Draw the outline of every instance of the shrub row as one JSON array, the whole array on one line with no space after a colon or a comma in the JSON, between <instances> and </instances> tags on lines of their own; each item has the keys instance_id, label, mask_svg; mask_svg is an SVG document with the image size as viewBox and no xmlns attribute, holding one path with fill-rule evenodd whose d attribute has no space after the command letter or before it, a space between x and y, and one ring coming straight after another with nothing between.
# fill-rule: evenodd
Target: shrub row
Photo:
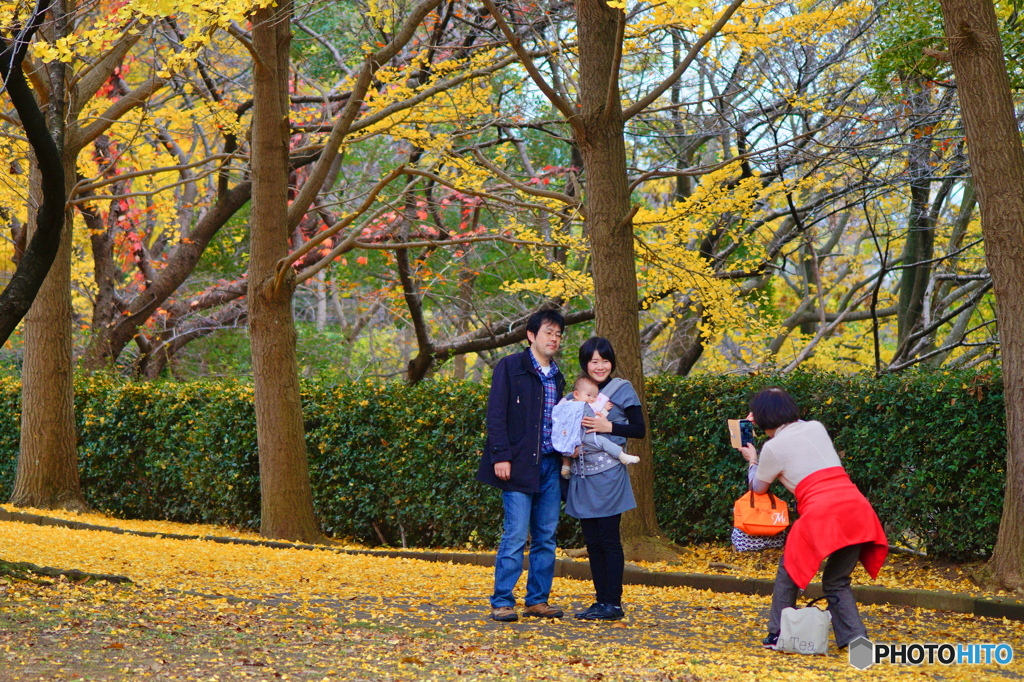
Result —
<instances>
[{"instance_id":1,"label":"shrub row","mask_svg":"<svg viewBox=\"0 0 1024 682\"><path fill-rule=\"evenodd\" d=\"M850 474L873 503L890 532L919 540L931 553L963 560L990 553L997 531L1003 491L1005 444L1001 383L998 376L949 372L881 377L798 374L781 377L656 377L648 383L648 406L654 440L655 499L663 532L680 543L725 539L729 532L732 502L744 489L745 466L729 445L724 419L744 415L749 396L766 385L784 385L804 408L806 416L826 424ZM486 385L432 380L413 387L397 382L366 382L339 384L305 383L303 393L308 448L316 509L325 532L366 542L426 546L493 545L500 534L500 496L472 480L483 444ZM242 382L130 383L95 377L78 379L76 390L81 478L90 505L117 516L259 527L259 489L252 388ZM0 380L0 500L10 496L17 459L18 383ZM562 524L562 543L578 542L577 523Z\"/></svg>"}]
</instances>

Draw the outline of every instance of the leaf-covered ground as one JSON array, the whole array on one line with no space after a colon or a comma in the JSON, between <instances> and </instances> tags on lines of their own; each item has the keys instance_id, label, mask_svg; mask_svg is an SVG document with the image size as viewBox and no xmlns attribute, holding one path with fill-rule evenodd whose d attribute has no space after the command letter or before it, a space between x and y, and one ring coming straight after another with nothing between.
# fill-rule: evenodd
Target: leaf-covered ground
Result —
<instances>
[{"instance_id":1,"label":"leaf-covered ground","mask_svg":"<svg viewBox=\"0 0 1024 682\"><path fill-rule=\"evenodd\" d=\"M1006 594L982 590L970 580L971 565L959 565L903 554L890 554L885 568L875 582L870 579L859 565L853 577L856 583L868 583L890 588L941 590L976 596L1007 596ZM671 562L650 563L642 562L637 564L646 570L724 574L739 577L774 579L780 551L737 553L727 545L702 545L689 547L686 554ZM262 539L257 533L230 527L206 525L192 525L173 522L117 519L101 514L18 508L0 503L0 508L12 512L36 514L101 526L122 528L126 530L184 535L231 537L254 540ZM332 546L345 549L366 549L361 545L331 540ZM471 552L488 551L446 547L445 552ZM561 548L558 553L564 558L569 558Z\"/></svg>"},{"instance_id":2,"label":"leaf-covered ground","mask_svg":"<svg viewBox=\"0 0 1024 682\"><path fill-rule=\"evenodd\" d=\"M0 680L419 680L423 679L594 680L750 680L822 680L911 678L963 680L1024 678L1024 623L897 607L863 607L871 638L883 642L1009 642L1019 659L1009 666L878 666L861 673L848 665L845 654L833 649L827 657L790 656L760 649L768 598L626 585L627 620L612 624L574 621L497 623L487 620L491 568L406 560L141 537L0 522L0 559L130 577L134 584L117 586L99 582L75 584L61 578L46 586L13 579L0 580ZM570 611L584 608L591 601L590 584L556 578L552 602ZM163 532L223 534L207 527L188 527Z\"/></svg>"}]
</instances>

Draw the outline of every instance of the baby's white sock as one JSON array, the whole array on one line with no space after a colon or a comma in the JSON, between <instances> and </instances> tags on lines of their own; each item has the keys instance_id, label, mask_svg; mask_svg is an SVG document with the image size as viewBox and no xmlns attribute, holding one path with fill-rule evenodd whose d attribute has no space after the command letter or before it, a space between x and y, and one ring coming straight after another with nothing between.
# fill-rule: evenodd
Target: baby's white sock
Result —
<instances>
[{"instance_id":1,"label":"baby's white sock","mask_svg":"<svg viewBox=\"0 0 1024 682\"><path fill-rule=\"evenodd\" d=\"M630 455L623 452L619 455L619 460L623 465L630 464L635 464L639 462L640 458L636 456Z\"/></svg>"}]
</instances>

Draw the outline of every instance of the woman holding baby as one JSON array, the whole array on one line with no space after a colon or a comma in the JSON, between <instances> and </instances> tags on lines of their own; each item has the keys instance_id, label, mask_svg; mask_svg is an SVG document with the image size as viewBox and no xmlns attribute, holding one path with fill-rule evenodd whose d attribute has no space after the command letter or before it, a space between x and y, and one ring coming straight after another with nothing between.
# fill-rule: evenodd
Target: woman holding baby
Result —
<instances>
[{"instance_id":1,"label":"woman holding baby","mask_svg":"<svg viewBox=\"0 0 1024 682\"><path fill-rule=\"evenodd\" d=\"M620 620L625 616L621 605L624 557L620 534L621 513L636 507L627 469L620 460L601 451L588 453L584 450L583 456L575 458L572 464L566 503L566 513L580 521L587 549L597 602L575 618L586 620ZM615 353L610 341L600 337L593 337L583 343L579 351L579 362L583 374L594 381L609 405L606 417L599 412L583 418L582 423L587 432L600 434L624 447L628 438L639 439L644 437L646 429L639 397L628 380L611 377L615 369Z\"/></svg>"}]
</instances>

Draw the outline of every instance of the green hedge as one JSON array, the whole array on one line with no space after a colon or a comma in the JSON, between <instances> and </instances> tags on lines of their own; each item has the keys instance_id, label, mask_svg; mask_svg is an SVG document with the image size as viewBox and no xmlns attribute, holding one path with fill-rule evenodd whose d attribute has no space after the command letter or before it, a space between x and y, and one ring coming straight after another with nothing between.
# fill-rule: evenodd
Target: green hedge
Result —
<instances>
[{"instance_id":1,"label":"green hedge","mask_svg":"<svg viewBox=\"0 0 1024 682\"><path fill-rule=\"evenodd\" d=\"M410 545L441 546L493 543L500 534L500 500L491 489L472 481L483 445L483 427L487 387L472 383L430 382L411 388L399 382L366 382L337 385L303 384L303 403L314 500L325 533L375 543L401 544L403 535ZM116 516L224 524L252 528L259 527L259 474L252 386L241 382L122 383L106 378L80 378L75 382L81 480L89 505ZM0 422L11 420L0 439L0 499L9 499L13 483L17 449L18 383L0 380Z\"/></svg>"},{"instance_id":2,"label":"green hedge","mask_svg":"<svg viewBox=\"0 0 1024 682\"><path fill-rule=\"evenodd\" d=\"M733 500L743 491L745 466L729 444L724 419L744 415L750 394L767 385L782 385L792 392L809 417L825 423L850 473L875 506L888 530L920 539L932 553L961 560L990 553L998 527L1006 453L1000 378L972 373L904 374L883 377L798 374L781 377L656 377L648 385L656 473L655 496L662 530L681 544L727 538ZM494 490L472 481L482 447L486 385L432 380L411 388L399 382L366 381L336 385L305 383L303 393L308 448L316 509L325 532L366 542L428 546L494 545L500 533L500 498ZM258 527L259 491L252 389L242 382L123 383L106 378L82 378L75 384L82 483L90 504L113 515ZM17 452L18 383L0 379L0 499L10 498ZM578 523L562 524L561 542L578 542Z\"/></svg>"}]
</instances>

